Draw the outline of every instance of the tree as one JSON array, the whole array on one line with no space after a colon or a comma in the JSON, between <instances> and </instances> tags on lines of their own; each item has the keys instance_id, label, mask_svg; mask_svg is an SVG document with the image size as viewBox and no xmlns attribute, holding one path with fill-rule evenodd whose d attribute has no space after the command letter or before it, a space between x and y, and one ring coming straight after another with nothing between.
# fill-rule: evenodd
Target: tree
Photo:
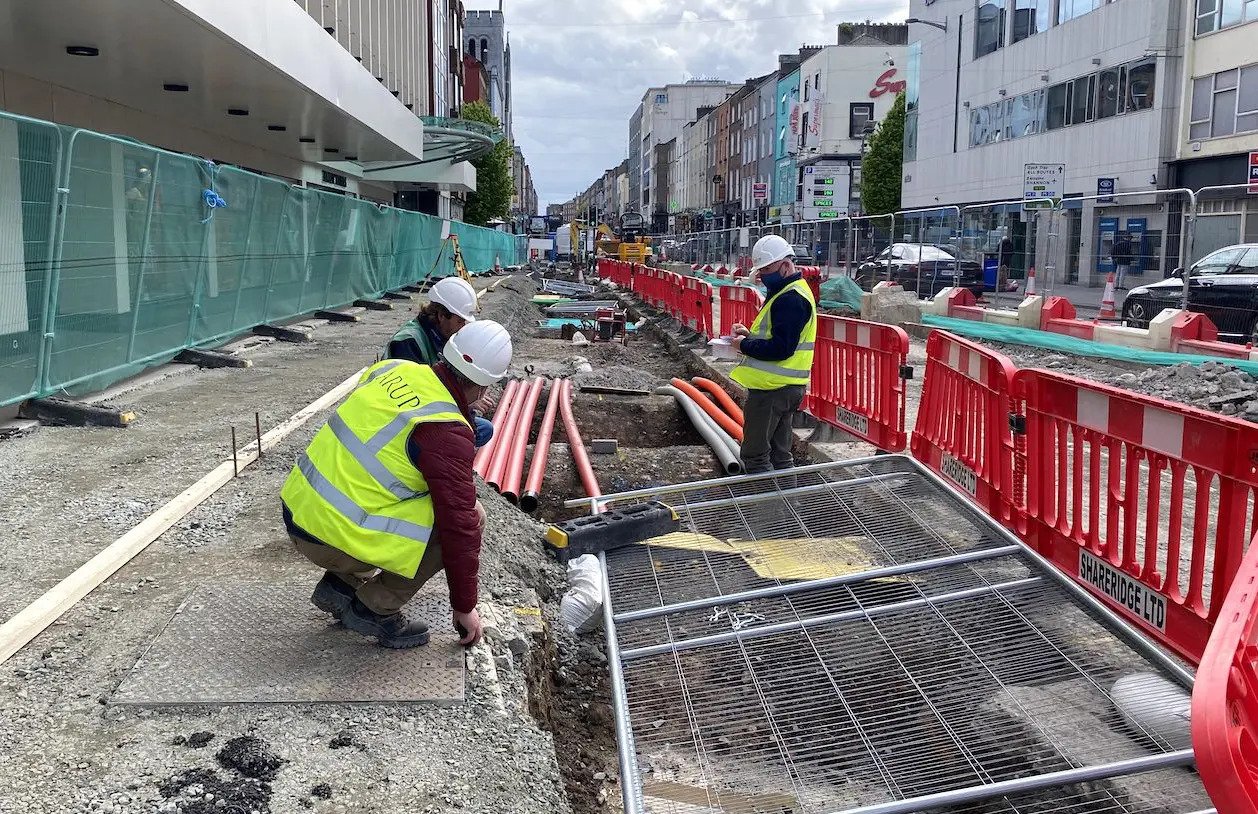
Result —
<instances>
[{"instance_id":1,"label":"tree","mask_svg":"<svg viewBox=\"0 0 1258 814\"><path fill-rule=\"evenodd\" d=\"M470 224L483 226L493 219L508 219L514 186L511 169L512 145L504 138L487 154L471 162L477 171L477 190L469 194L464 210L464 220ZM485 123L497 128L501 126L500 122L484 102L477 101L463 105L462 117L468 120Z\"/></svg>"},{"instance_id":2,"label":"tree","mask_svg":"<svg viewBox=\"0 0 1258 814\"><path fill-rule=\"evenodd\" d=\"M861 161L861 207L865 215L883 215L897 211L901 204L901 185L903 166L903 146L905 122L905 96L902 92L897 97L886 117L877 127L870 140L870 149Z\"/></svg>"}]
</instances>

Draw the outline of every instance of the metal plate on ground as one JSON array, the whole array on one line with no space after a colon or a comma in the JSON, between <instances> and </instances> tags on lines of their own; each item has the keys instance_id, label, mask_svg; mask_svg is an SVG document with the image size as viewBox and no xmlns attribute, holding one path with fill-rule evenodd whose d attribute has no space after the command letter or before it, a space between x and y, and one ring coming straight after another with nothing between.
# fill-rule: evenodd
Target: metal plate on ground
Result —
<instances>
[{"instance_id":1,"label":"metal plate on ground","mask_svg":"<svg viewBox=\"0 0 1258 814\"><path fill-rule=\"evenodd\" d=\"M1210 802L1192 768L1186 719L1155 721L1148 713L1187 700L1191 678L1103 606L1081 600L1066 577L1042 567L1030 551L911 458L884 456L763 476L749 476L661 488L656 496L681 515L680 531L604 555L610 601L606 612L614 705L625 728L618 735L628 812L635 814L806 812L901 814L926 810L988 814L1181 814L1209 811ZM626 501L605 495L619 509Z\"/></svg>"},{"instance_id":2,"label":"metal plate on ground","mask_svg":"<svg viewBox=\"0 0 1258 814\"><path fill-rule=\"evenodd\" d=\"M426 620L432 629L432 640L424 647L395 651L346 629L309 604L314 580L297 584L231 583L199 586L183 604L122 683L114 698L114 703L145 706L253 703L368 703L391 702L458 703L464 701L464 655L450 627L451 611L447 600L435 586L421 593L407 606L407 613Z\"/></svg>"}]
</instances>

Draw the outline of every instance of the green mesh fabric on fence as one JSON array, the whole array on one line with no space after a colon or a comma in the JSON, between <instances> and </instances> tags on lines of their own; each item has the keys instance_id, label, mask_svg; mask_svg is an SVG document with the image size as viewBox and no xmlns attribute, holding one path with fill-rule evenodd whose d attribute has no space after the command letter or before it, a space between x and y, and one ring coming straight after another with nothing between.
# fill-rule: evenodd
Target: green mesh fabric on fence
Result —
<instances>
[{"instance_id":1,"label":"green mesh fabric on fence","mask_svg":"<svg viewBox=\"0 0 1258 814\"><path fill-rule=\"evenodd\" d=\"M34 396L94 391L173 357L184 348L214 345L263 323L292 319L321 308L333 308L455 270L441 219L328 192L317 191L120 138L0 113L0 379L0 407ZM523 261L520 236L453 222L469 272L480 273ZM226 206L208 205L216 195Z\"/></svg>"}]
</instances>

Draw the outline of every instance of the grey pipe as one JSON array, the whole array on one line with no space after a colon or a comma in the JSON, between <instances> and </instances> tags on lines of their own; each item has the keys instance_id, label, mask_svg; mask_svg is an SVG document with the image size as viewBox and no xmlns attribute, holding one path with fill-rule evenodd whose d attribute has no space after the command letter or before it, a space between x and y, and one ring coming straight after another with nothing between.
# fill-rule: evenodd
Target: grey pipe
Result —
<instances>
[{"instance_id":1,"label":"grey pipe","mask_svg":"<svg viewBox=\"0 0 1258 814\"><path fill-rule=\"evenodd\" d=\"M738 473L741 473L741 445L727 433L705 409L695 403L693 397L680 390L682 397L696 408L698 414L712 429L739 463ZM673 388L672 384L666 387Z\"/></svg>"},{"instance_id":2,"label":"grey pipe","mask_svg":"<svg viewBox=\"0 0 1258 814\"><path fill-rule=\"evenodd\" d=\"M717 456L726 474L739 474L742 470L741 463L733 439L716 425L703 409L694 403L692 399L673 385L666 385L657 388L655 393L673 396L689 418L692 424Z\"/></svg>"}]
</instances>

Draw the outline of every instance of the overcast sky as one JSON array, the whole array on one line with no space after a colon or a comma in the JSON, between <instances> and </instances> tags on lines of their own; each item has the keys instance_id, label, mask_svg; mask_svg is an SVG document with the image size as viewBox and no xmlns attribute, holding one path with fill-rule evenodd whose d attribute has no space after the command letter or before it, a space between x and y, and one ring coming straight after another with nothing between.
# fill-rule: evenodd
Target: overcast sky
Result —
<instances>
[{"instance_id":1,"label":"overcast sky","mask_svg":"<svg viewBox=\"0 0 1258 814\"><path fill-rule=\"evenodd\" d=\"M569 199L587 187L598 175L627 157L628 121L646 88L702 77L738 82L775 70L779 53L795 53L801 44L834 44L839 22L901 21L906 17L909 0L603 0L503 0L512 53L515 138L531 168L541 207ZM497 0L469 0L467 9L497 9Z\"/></svg>"}]
</instances>

